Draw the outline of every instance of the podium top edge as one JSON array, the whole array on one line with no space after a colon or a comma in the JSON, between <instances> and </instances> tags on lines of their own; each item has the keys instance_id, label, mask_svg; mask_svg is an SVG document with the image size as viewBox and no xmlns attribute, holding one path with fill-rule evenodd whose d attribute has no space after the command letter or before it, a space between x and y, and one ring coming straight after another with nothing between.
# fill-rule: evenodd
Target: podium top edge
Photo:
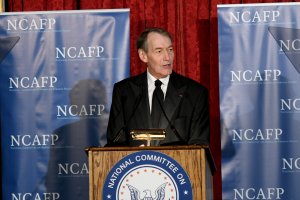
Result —
<instances>
[{"instance_id":1,"label":"podium top edge","mask_svg":"<svg viewBox=\"0 0 300 200\"><path fill-rule=\"evenodd\" d=\"M98 152L111 151L134 151L153 150L158 150L156 151L165 150L199 150L203 149L204 150L210 166L212 172L213 174L216 170L216 166L210 150L209 145L179 145L175 146L155 146L135 147L122 146L106 147L89 147L85 148L86 153L89 154L89 152L98 151Z\"/></svg>"},{"instance_id":2,"label":"podium top edge","mask_svg":"<svg viewBox=\"0 0 300 200\"><path fill-rule=\"evenodd\" d=\"M184 150L203 149L207 149L210 147L207 145L179 145L177 146L154 146L136 147L127 147L123 146L113 147L89 147L85 148L85 151L124 151L132 151L151 150Z\"/></svg>"}]
</instances>

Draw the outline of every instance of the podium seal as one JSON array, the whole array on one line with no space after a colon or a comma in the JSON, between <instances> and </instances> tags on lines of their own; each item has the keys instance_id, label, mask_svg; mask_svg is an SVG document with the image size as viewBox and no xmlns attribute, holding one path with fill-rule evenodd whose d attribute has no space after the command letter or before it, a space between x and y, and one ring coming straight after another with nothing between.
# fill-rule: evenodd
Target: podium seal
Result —
<instances>
[{"instance_id":1,"label":"podium seal","mask_svg":"<svg viewBox=\"0 0 300 200\"><path fill-rule=\"evenodd\" d=\"M154 151L140 151L131 154L123 158L117 163L113 167L106 177L102 194L103 194L102 200L183 200L181 199L189 200L193 199L191 183L187 174L177 161L170 157L162 153Z\"/></svg>"}]
</instances>

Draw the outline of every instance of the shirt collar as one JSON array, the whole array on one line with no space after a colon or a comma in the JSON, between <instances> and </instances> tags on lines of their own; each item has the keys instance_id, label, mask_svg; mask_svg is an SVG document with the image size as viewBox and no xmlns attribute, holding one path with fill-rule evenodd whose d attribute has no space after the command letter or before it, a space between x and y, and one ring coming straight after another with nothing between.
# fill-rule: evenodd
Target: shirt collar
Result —
<instances>
[{"instance_id":1,"label":"shirt collar","mask_svg":"<svg viewBox=\"0 0 300 200\"><path fill-rule=\"evenodd\" d=\"M147 71L147 74L148 84L152 86L153 85L154 87L154 83L157 79L149 73L148 69ZM169 76L159 79L162 83L164 88L165 87L167 86L169 81L170 75L167 75Z\"/></svg>"}]
</instances>

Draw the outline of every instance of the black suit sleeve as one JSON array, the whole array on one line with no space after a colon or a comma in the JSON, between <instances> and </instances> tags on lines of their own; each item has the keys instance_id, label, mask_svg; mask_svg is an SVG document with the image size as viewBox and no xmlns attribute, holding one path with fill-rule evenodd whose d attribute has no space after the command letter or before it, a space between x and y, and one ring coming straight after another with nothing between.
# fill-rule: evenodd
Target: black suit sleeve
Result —
<instances>
[{"instance_id":1,"label":"black suit sleeve","mask_svg":"<svg viewBox=\"0 0 300 200\"><path fill-rule=\"evenodd\" d=\"M192 116L191 117L190 135L188 143L189 144L209 145L210 130L209 129L209 102L208 93L207 89L203 88L200 92L196 93L197 97L195 98L195 102Z\"/></svg>"},{"instance_id":2,"label":"black suit sleeve","mask_svg":"<svg viewBox=\"0 0 300 200\"><path fill-rule=\"evenodd\" d=\"M123 95L122 97L121 88L117 85L119 84L115 84L113 89L112 102L110 112L109 120L107 130L107 146L121 145L125 145L127 143L125 130L124 129L125 124L124 119L124 113L123 104L125 100Z\"/></svg>"}]
</instances>

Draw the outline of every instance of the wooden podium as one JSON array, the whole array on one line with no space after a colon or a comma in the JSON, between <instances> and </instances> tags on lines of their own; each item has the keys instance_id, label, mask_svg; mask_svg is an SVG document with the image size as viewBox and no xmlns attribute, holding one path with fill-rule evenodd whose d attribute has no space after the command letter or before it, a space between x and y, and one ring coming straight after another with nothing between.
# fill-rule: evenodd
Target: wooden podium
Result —
<instances>
[{"instance_id":1,"label":"wooden podium","mask_svg":"<svg viewBox=\"0 0 300 200\"><path fill-rule=\"evenodd\" d=\"M86 150L88 154L89 164L89 200L103 200L103 191L104 183L111 169L123 158L131 154L145 150L157 152L164 154L174 159L182 168L188 176L190 181L194 200L204 200L213 199L213 191L212 176L215 170L215 166L208 147L202 146L165 146L161 147L95 147L87 148ZM111 197L111 199L115 199L115 197Z\"/></svg>"}]
</instances>

